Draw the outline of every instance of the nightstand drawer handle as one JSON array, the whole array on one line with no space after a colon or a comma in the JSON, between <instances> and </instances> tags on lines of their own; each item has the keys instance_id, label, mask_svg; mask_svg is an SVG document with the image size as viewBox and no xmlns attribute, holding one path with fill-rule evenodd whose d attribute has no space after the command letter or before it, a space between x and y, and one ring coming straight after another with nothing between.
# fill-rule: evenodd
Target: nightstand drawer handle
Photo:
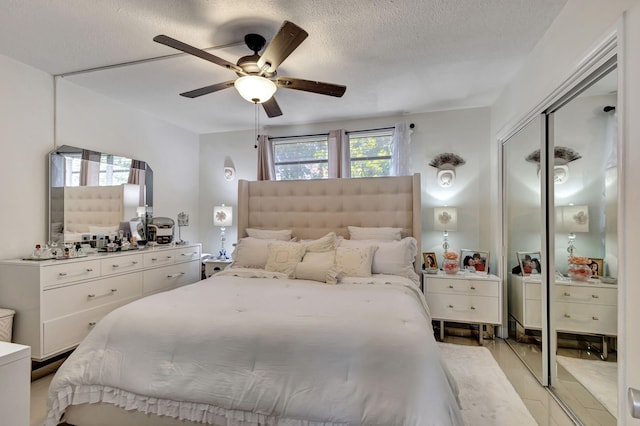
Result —
<instances>
[{"instance_id":1,"label":"nightstand drawer handle","mask_svg":"<svg viewBox=\"0 0 640 426\"><path fill-rule=\"evenodd\" d=\"M94 327L96 327L94 326L98 323L94 322L90 322L89 321L88 326L90 329Z\"/></svg>"},{"instance_id":2,"label":"nightstand drawer handle","mask_svg":"<svg viewBox=\"0 0 640 426\"><path fill-rule=\"evenodd\" d=\"M448 305L448 308L453 309L454 309L454 306L452 305ZM476 309L473 305L472 307L471 305L470 310L474 310Z\"/></svg>"},{"instance_id":3,"label":"nightstand drawer handle","mask_svg":"<svg viewBox=\"0 0 640 426\"><path fill-rule=\"evenodd\" d=\"M593 293L592 298L597 299L599 298L599 296L595 294L594 295Z\"/></svg>"},{"instance_id":4,"label":"nightstand drawer handle","mask_svg":"<svg viewBox=\"0 0 640 426\"><path fill-rule=\"evenodd\" d=\"M113 295L116 291L117 293L117 289L111 289L110 291L102 295L98 296L97 296L94 294L88 294L87 297L88 299L92 299L102 297Z\"/></svg>"},{"instance_id":5,"label":"nightstand drawer handle","mask_svg":"<svg viewBox=\"0 0 640 426\"><path fill-rule=\"evenodd\" d=\"M476 308L473 306L470 307L471 310L475 310Z\"/></svg>"},{"instance_id":6,"label":"nightstand drawer handle","mask_svg":"<svg viewBox=\"0 0 640 426\"><path fill-rule=\"evenodd\" d=\"M563 296L568 297L572 296L571 295L570 293L566 292L564 292Z\"/></svg>"},{"instance_id":7,"label":"nightstand drawer handle","mask_svg":"<svg viewBox=\"0 0 640 426\"><path fill-rule=\"evenodd\" d=\"M567 314L564 314L564 318L568 318L567 319L571 318L571 316Z\"/></svg>"},{"instance_id":8,"label":"nightstand drawer handle","mask_svg":"<svg viewBox=\"0 0 640 426\"><path fill-rule=\"evenodd\" d=\"M169 275L167 275L167 278L175 278L186 274L183 272L178 273Z\"/></svg>"},{"instance_id":9,"label":"nightstand drawer handle","mask_svg":"<svg viewBox=\"0 0 640 426\"><path fill-rule=\"evenodd\" d=\"M600 319L599 318L595 316L594 317L593 315L592 320L596 321Z\"/></svg>"},{"instance_id":10,"label":"nightstand drawer handle","mask_svg":"<svg viewBox=\"0 0 640 426\"><path fill-rule=\"evenodd\" d=\"M472 286L470 286L471 291L472 290L476 290L476 287Z\"/></svg>"}]
</instances>

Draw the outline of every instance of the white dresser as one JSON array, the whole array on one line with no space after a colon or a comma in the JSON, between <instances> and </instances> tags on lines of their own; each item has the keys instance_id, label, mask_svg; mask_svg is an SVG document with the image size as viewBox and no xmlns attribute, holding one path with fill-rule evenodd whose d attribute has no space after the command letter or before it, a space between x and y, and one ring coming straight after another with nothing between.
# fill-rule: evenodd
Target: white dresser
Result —
<instances>
[{"instance_id":1,"label":"white dresser","mask_svg":"<svg viewBox=\"0 0 640 426\"><path fill-rule=\"evenodd\" d=\"M596 279L591 279L587 281L575 281L568 278L561 281L556 280L551 290L555 301L556 319L555 330L559 332L582 334L589 334L615 337L617 333L617 285L605 284ZM510 314L521 324L524 329L541 329L542 304L541 295L541 281L539 276L523 276L512 274L510 282L509 295L509 306ZM602 350L606 358L606 349Z\"/></svg>"},{"instance_id":2,"label":"white dresser","mask_svg":"<svg viewBox=\"0 0 640 426\"><path fill-rule=\"evenodd\" d=\"M441 321L440 332L441 339L444 339L444 321L479 324L479 339L482 344L483 337L483 324L500 325L502 321L502 282L497 276L488 274L473 274L469 273L447 274L440 272L436 274L423 273L425 296L431 313L432 319Z\"/></svg>"},{"instance_id":3,"label":"white dresser","mask_svg":"<svg viewBox=\"0 0 640 426\"><path fill-rule=\"evenodd\" d=\"M0 300L3 306L16 311L13 327L13 342L31 346L31 355L34 360L40 361L64 352L76 346L104 315L116 308L144 296L198 281L201 273L200 244L157 248L122 252L93 254L83 258L39 261L11 260L0 261Z\"/></svg>"}]
</instances>

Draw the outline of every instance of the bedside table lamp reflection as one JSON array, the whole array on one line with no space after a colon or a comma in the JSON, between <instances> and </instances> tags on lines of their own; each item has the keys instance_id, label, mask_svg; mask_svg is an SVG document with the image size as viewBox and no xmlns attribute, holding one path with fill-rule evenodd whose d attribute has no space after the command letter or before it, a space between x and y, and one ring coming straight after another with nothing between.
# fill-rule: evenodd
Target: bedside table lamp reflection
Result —
<instances>
[{"instance_id":1,"label":"bedside table lamp reflection","mask_svg":"<svg viewBox=\"0 0 640 426\"><path fill-rule=\"evenodd\" d=\"M434 230L439 231L443 231L443 242L442 246L445 254L447 252L450 246L448 240L448 231L457 231L457 211L455 207L436 207L434 210Z\"/></svg>"},{"instance_id":2,"label":"bedside table lamp reflection","mask_svg":"<svg viewBox=\"0 0 640 426\"><path fill-rule=\"evenodd\" d=\"M220 227L221 235L221 246L220 250L216 259L221 260L225 260L229 259L224 246L225 240L225 231L226 227L232 225L233 214L233 210L231 206L225 206L223 203L222 205L214 207L213 218L214 226Z\"/></svg>"}]
</instances>

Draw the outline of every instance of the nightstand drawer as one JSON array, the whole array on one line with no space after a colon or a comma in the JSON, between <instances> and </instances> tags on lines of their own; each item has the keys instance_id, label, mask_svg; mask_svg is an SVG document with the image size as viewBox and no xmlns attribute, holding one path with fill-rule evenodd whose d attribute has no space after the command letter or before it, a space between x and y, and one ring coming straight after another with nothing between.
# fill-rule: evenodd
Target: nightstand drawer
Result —
<instances>
[{"instance_id":1,"label":"nightstand drawer","mask_svg":"<svg viewBox=\"0 0 640 426\"><path fill-rule=\"evenodd\" d=\"M613 335L617 335L617 309L615 306L593 305L589 305L573 303L556 303L557 315L557 331L594 334Z\"/></svg>"},{"instance_id":2,"label":"nightstand drawer","mask_svg":"<svg viewBox=\"0 0 640 426\"><path fill-rule=\"evenodd\" d=\"M112 303L124 299L137 298L142 296L142 272L140 272L113 277L46 290L43 292L42 311L43 320L50 320L58 317Z\"/></svg>"},{"instance_id":3,"label":"nightstand drawer","mask_svg":"<svg viewBox=\"0 0 640 426\"><path fill-rule=\"evenodd\" d=\"M442 320L477 323L498 324L501 322L500 313L500 299L497 297L492 297L430 293L427 296L428 305L433 319Z\"/></svg>"},{"instance_id":4,"label":"nightstand drawer","mask_svg":"<svg viewBox=\"0 0 640 426\"><path fill-rule=\"evenodd\" d=\"M592 288L580 286L556 285L556 300L560 302L575 303L600 305L617 306L617 288L600 288L596 287Z\"/></svg>"},{"instance_id":5,"label":"nightstand drawer","mask_svg":"<svg viewBox=\"0 0 640 426\"><path fill-rule=\"evenodd\" d=\"M464 279L448 279L428 278L426 289L427 293L460 294L469 295L473 295L493 297L498 297L499 287L500 287L496 281L468 280Z\"/></svg>"}]
</instances>

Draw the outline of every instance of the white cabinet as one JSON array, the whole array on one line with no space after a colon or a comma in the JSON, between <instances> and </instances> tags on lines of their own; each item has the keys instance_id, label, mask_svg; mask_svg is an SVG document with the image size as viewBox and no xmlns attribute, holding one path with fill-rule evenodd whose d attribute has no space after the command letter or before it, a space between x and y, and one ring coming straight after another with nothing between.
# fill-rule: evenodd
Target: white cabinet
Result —
<instances>
[{"instance_id":1,"label":"white cabinet","mask_svg":"<svg viewBox=\"0 0 640 426\"><path fill-rule=\"evenodd\" d=\"M73 348L84 338L100 319L114 309L144 296L199 281L201 268L200 257L201 245L196 244L187 246L148 249L125 252L94 254L84 258L40 261L8 260L0 261L0 299L3 305L16 311L13 326L13 342L31 346L31 356L38 361L46 359Z\"/></svg>"},{"instance_id":2,"label":"white cabinet","mask_svg":"<svg viewBox=\"0 0 640 426\"><path fill-rule=\"evenodd\" d=\"M436 275L423 273L425 296L431 313L432 319L441 321L441 339L444 332L444 321L480 324L479 338L482 343L483 332L482 334L483 324L500 325L502 316L502 284L498 276L485 274L448 274L440 273Z\"/></svg>"},{"instance_id":3,"label":"white cabinet","mask_svg":"<svg viewBox=\"0 0 640 426\"><path fill-rule=\"evenodd\" d=\"M0 423L4 425L21 426L28 426L30 423L30 387L31 369L30 348L27 346L14 344L0 341L0 408L1 418Z\"/></svg>"},{"instance_id":4,"label":"white cabinet","mask_svg":"<svg viewBox=\"0 0 640 426\"><path fill-rule=\"evenodd\" d=\"M575 281L568 279L564 281L556 281L551 291L555 302L556 331L580 334L591 334L607 336L617 336L617 286L603 283L596 279L585 281ZM531 276L523 276L512 274L510 282L509 295L510 314L526 329L541 329L541 281L539 277Z\"/></svg>"}]
</instances>

